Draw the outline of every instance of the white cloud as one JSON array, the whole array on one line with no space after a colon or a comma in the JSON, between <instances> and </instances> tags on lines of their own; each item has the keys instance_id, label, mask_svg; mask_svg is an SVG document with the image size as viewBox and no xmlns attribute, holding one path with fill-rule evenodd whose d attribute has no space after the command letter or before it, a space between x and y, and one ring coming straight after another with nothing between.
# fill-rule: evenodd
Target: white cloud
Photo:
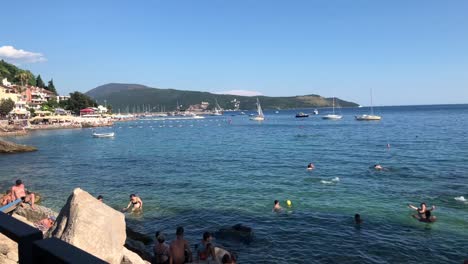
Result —
<instances>
[{"instance_id":1,"label":"white cloud","mask_svg":"<svg viewBox=\"0 0 468 264\"><path fill-rule=\"evenodd\" d=\"M40 53L38 53L27 51L21 49L17 49L12 46L1 46L0 49L0 58L15 63L31 63L47 61L44 55Z\"/></svg>"},{"instance_id":2,"label":"white cloud","mask_svg":"<svg viewBox=\"0 0 468 264\"><path fill-rule=\"evenodd\" d=\"M257 91L241 90L231 90L227 91L213 92L216 94L227 94L231 95L246 96L258 96L263 95L263 94Z\"/></svg>"}]
</instances>

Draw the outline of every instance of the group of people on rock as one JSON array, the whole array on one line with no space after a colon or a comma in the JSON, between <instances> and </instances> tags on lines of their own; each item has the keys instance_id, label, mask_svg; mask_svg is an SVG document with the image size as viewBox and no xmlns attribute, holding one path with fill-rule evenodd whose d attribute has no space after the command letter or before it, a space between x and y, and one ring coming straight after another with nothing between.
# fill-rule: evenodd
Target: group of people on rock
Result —
<instances>
[{"instance_id":1,"label":"group of people on rock","mask_svg":"<svg viewBox=\"0 0 468 264\"><path fill-rule=\"evenodd\" d=\"M35 199L35 194L31 192L26 189L23 183L19 178L17 181L16 179L15 185L12 186L10 190L7 190L6 194L2 197L0 202L2 206L6 205L19 199L21 199L23 203L26 203L30 205L32 209L34 209ZM21 206L23 206L22 203Z\"/></svg>"},{"instance_id":2,"label":"group of people on rock","mask_svg":"<svg viewBox=\"0 0 468 264\"><path fill-rule=\"evenodd\" d=\"M157 242L154 247L154 255L153 264L180 264L193 262L193 255L188 241L184 237L184 227L177 227L176 232L176 239L172 241L168 246L165 242L165 236L161 231L156 232L156 238ZM205 261L209 261L210 259L215 262L218 261L212 241L213 238L211 232L205 232L201 241L195 245L196 255L196 262ZM226 264L236 264L236 258L234 254L225 251L224 255L222 256L221 263Z\"/></svg>"}]
</instances>

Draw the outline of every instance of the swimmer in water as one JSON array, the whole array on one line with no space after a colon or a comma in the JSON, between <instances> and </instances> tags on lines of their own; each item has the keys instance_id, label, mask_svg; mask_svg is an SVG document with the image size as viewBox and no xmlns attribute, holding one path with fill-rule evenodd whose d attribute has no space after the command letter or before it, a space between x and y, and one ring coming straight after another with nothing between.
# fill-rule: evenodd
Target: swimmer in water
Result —
<instances>
[{"instance_id":1,"label":"swimmer in water","mask_svg":"<svg viewBox=\"0 0 468 264\"><path fill-rule=\"evenodd\" d=\"M375 164L374 167L375 170L380 170L378 171L383 170L383 167L379 164Z\"/></svg>"},{"instance_id":2,"label":"swimmer in water","mask_svg":"<svg viewBox=\"0 0 468 264\"><path fill-rule=\"evenodd\" d=\"M362 220L360 214L355 214L354 218L355 222L355 224L359 225L360 224L364 221Z\"/></svg>"},{"instance_id":3,"label":"swimmer in water","mask_svg":"<svg viewBox=\"0 0 468 264\"><path fill-rule=\"evenodd\" d=\"M425 216L426 211L431 211L435 210L436 207L434 205L429 209L427 209L427 205L425 203L421 203L420 206L420 208L418 208L410 204L408 204L408 207L412 209L417 211L417 214L413 215L413 217L419 219L419 220L424 219L425 219L426 215Z\"/></svg>"},{"instance_id":4,"label":"swimmer in water","mask_svg":"<svg viewBox=\"0 0 468 264\"><path fill-rule=\"evenodd\" d=\"M124 212L128 210L131 206L132 207L131 212L140 211L142 210L143 203L141 199L137 196L135 194L131 194L130 197L130 201L126 208L123 208L123 210Z\"/></svg>"},{"instance_id":5,"label":"swimmer in water","mask_svg":"<svg viewBox=\"0 0 468 264\"><path fill-rule=\"evenodd\" d=\"M420 221L421 222L431 223L436 221L436 216L431 216L431 212L430 210L426 210L424 214L424 218L419 218L419 216L417 215L413 215L413 217L414 217Z\"/></svg>"},{"instance_id":6,"label":"swimmer in water","mask_svg":"<svg viewBox=\"0 0 468 264\"><path fill-rule=\"evenodd\" d=\"M315 169L315 166L311 163L309 163L307 167L307 170L311 170Z\"/></svg>"},{"instance_id":7,"label":"swimmer in water","mask_svg":"<svg viewBox=\"0 0 468 264\"><path fill-rule=\"evenodd\" d=\"M274 206L272 210L274 212L280 212L282 211L282 207L280 205L278 200L275 200L274 202Z\"/></svg>"}]
</instances>

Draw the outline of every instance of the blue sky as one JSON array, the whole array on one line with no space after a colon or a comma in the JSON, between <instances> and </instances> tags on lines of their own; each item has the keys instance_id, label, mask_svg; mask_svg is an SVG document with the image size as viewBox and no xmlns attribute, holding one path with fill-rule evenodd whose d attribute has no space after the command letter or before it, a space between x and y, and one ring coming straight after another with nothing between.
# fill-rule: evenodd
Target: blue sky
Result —
<instances>
[{"instance_id":1,"label":"blue sky","mask_svg":"<svg viewBox=\"0 0 468 264\"><path fill-rule=\"evenodd\" d=\"M367 105L370 101L369 90L373 89L375 105L433 104L438 103L468 103L468 1L400 1L350 0L294 1L252 0L122 1L118 0L80 1L61 1L6 1L2 7L0 38L0 57L26 68L48 80L52 77L60 93L68 93L75 90L84 91L109 82L139 83L154 87L215 92L234 90L256 91L269 96L289 96L309 94L333 96ZM13 51L25 55L16 58L4 46L13 46Z\"/></svg>"}]
</instances>

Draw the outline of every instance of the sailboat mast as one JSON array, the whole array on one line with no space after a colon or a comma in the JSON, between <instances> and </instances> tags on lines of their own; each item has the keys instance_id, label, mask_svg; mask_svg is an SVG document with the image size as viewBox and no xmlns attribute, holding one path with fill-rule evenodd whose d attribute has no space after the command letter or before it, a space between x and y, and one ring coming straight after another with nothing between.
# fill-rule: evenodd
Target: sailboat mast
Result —
<instances>
[{"instance_id":1,"label":"sailboat mast","mask_svg":"<svg viewBox=\"0 0 468 264\"><path fill-rule=\"evenodd\" d=\"M373 100L372 87L370 91L371 101L371 115L375 114L373 112Z\"/></svg>"}]
</instances>

